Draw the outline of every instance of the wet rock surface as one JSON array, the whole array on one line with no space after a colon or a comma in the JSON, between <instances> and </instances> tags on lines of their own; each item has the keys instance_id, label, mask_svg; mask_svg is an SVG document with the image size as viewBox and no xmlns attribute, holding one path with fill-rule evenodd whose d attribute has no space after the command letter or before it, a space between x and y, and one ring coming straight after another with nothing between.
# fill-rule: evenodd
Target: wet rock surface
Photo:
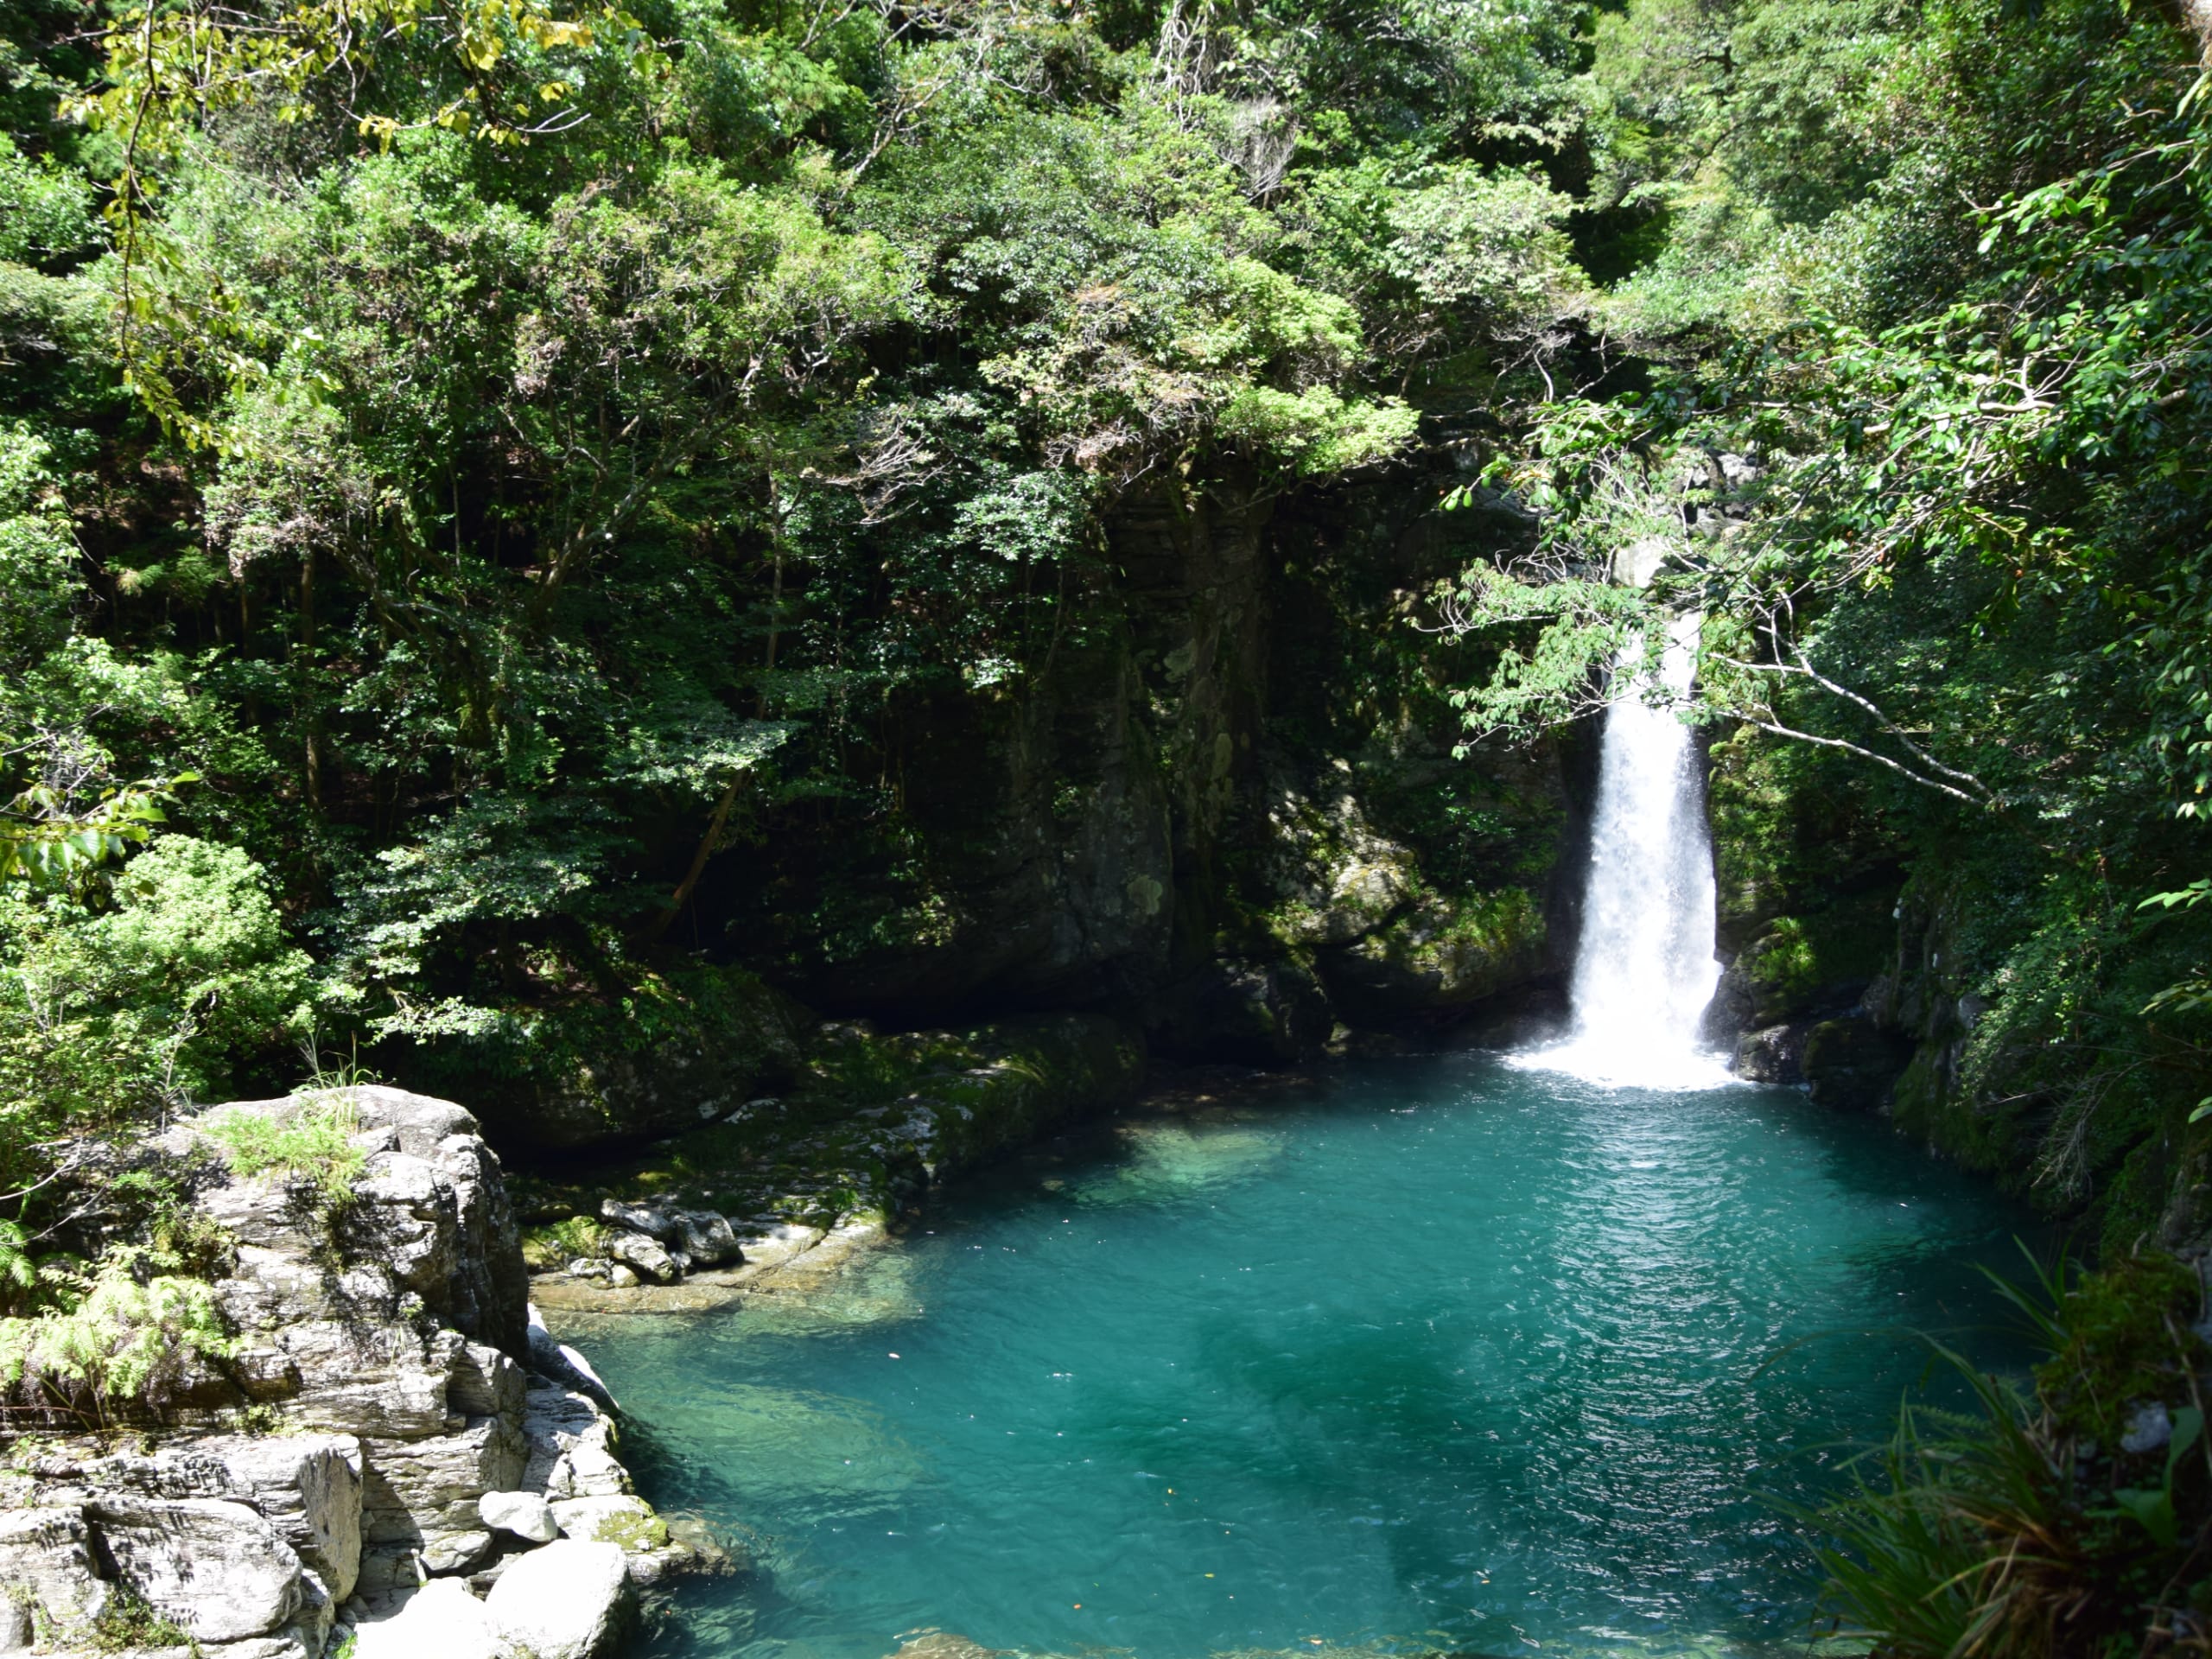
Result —
<instances>
[{"instance_id":1,"label":"wet rock surface","mask_svg":"<svg viewBox=\"0 0 2212 1659\"><path fill-rule=\"evenodd\" d=\"M1821 1021L1806 1033L1800 1065L1808 1092L1817 1103L1843 1110L1866 1111L1884 1106L1913 1054L1910 1042L1881 1027L1870 1015L1864 1014Z\"/></svg>"},{"instance_id":2,"label":"wet rock surface","mask_svg":"<svg viewBox=\"0 0 2212 1659\"><path fill-rule=\"evenodd\" d=\"M1732 1066L1736 1075L1746 1081L1782 1085L1796 1085L1804 1081L1802 1063L1808 1025L1802 1022L1774 1025L1763 1029L1744 1032L1735 1041Z\"/></svg>"}]
</instances>

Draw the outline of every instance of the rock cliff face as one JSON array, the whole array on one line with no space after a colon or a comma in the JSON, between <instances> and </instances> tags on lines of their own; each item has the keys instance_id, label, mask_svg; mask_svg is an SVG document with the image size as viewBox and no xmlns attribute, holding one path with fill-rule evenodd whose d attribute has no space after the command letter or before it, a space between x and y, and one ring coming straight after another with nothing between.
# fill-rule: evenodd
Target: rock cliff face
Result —
<instances>
[{"instance_id":1,"label":"rock cliff face","mask_svg":"<svg viewBox=\"0 0 2212 1659\"><path fill-rule=\"evenodd\" d=\"M590 1395L543 1373L579 1380L578 1362L532 1325L523 1262L499 1164L463 1108L393 1089L369 1085L335 1092L353 1111L365 1164L347 1200L336 1205L314 1181L209 1178L193 1199L202 1218L227 1234L233 1265L215 1292L237 1351L192 1378L170 1422L128 1435L13 1434L0 1491L0 1650L187 1641L225 1659L317 1659L340 1623L367 1629L396 1617L427 1580L454 1580L457 1594L485 1590L532 1549L556 1537L620 1548L625 1585L699 1562L709 1553L678 1541L634 1493L613 1452L613 1425ZM198 1122L185 1122L163 1139L165 1154L206 1167ZM283 1120L326 1095L217 1109Z\"/></svg>"},{"instance_id":2,"label":"rock cliff face","mask_svg":"<svg viewBox=\"0 0 2212 1659\"><path fill-rule=\"evenodd\" d=\"M895 694L882 749L853 760L853 791L888 797L882 811L824 836L813 823L770 821L758 856L716 861L700 892L700 939L823 1014L905 1030L1057 1009L1100 1011L1135 1022L1163 1053L1275 1065L1307 1057L1335 1028L1444 1020L1560 969L1573 932L1554 872L1576 793L1558 747L1524 757L1454 758L1461 725L1448 693L1476 667L1418 630L1431 583L1519 525L1430 512L1446 482L1395 478L1359 493L1284 504L1252 480L1158 484L1116 506L1096 568L1066 593L1055 634L1018 677ZM1478 938L1470 921L1511 911L1514 925Z\"/></svg>"}]
</instances>

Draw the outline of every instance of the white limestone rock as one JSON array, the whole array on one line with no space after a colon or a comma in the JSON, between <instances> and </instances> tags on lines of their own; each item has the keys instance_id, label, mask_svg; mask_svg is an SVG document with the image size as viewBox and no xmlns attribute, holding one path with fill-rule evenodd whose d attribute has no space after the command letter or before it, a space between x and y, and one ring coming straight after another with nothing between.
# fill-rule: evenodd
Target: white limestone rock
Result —
<instances>
[{"instance_id":1,"label":"white limestone rock","mask_svg":"<svg viewBox=\"0 0 2212 1659\"><path fill-rule=\"evenodd\" d=\"M585 1395L550 1385L531 1388L526 1398L524 1428L529 1454L518 1489L539 1492L550 1499L628 1495L633 1489L629 1477L612 1450L612 1423Z\"/></svg>"},{"instance_id":2,"label":"white limestone rock","mask_svg":"<svg viewBox=\"0 0 2212 1659\"><path fill-rule=\"evenodd\" d=\"M399 1603L396 1610L365 1618L356 1625L353 1659L522 1659L512 1643L501 1633L488 1606L474 1596L462 1580L434 1579Z\"/></svg>"},{"instance_id":3,"label":"white limestone rock","mask_svg":"<svg viewBox=\"0 0 2212 1659\"><path fill-rule=\"evenodd\" d=\"M105 1608L111 1592L93 1566L90 1531L79 1510L73 1507L43 1506L0 1510L0 1586L5 1586L11 1604L19 1592L48 1619L65 1632L88 1625Z\"/></svg>"},{"instance_id":4,"label":"white limestone rock","mask_svg":"<svg viewBox=\"0 0 2212 1659\"><path fill-rule=\"evenodd\" d=\"M495 1531L505 1531L531 1543L548 1543L559 1535L559 1526L552 1510L543 1495L524 1491L487 1492L479 1500L478 1513L486 1526Z\"/></svg>"},{"instance_id":5,"label":"white limestone rock","mask_svg":"<svg viewBox=\"0 0 2212 1659\"><path fill-rule=\"evenodd\" d=\"M497 1630L507 1642L540 1659L606 1659L621 1636L631 1606L631 1590L624 1553L618 1545L563 1539L516 1560L493 1586L486 1604Z\"/></svg>"},{"instance_id":6,"label":"white limestone rock","mask_svg":"<svg viewBox=\"0 0 2212 1659\"><path fill-rule=\"evenodd\" d=\"M219 1498L244 1503L274 1525L334 1599L342 1600L353 1589L360 1551L360 1497L363 1468L359 1442L351 1435L206 1436L162 1446L151 1453L79 1457L53 1452L33 1465L32 1502L81 1507L100 1493L126 1491L158 1498Z\"/></svg>"},{"instance_id":7,"label":"white limestone rock","mask_svg":"<svg viewBox=\"0 0 2212 1659\"><path fill-rule=\"evenodd\" d=\"M299 1554L270 1522L243 1503L219 1499L162 1499L110 1491L86 1502L84 1519L96 1529L118 1574L155 1610L203 1643L226 1643L273 1635L302 1616L326 1630L334 1606L326 1590L305 1572Z\"/></svg>"},{"instance_id":8,"label":"white limestone rock","mask_svg":"<svg viewBox=\"0 0 2212 1659\"><path fill-rule=\"evenodd\" d=\"M676 1257L658 1241L644 1233L624 1231L611 1234L606 1247L611 1258L630 1268L650 1281L659 1283L671 1282L682 1276L682 1268Z\"/></svg>"}]
</instances>

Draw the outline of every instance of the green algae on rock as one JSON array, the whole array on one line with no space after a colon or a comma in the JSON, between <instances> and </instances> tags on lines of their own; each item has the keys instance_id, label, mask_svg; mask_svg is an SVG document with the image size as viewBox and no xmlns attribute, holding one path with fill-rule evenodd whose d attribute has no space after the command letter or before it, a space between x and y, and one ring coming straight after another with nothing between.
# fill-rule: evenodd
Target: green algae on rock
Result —
<instances>
[{"instance_id":1,"label":"green algae on rock","mask_svg":"<svg viewBox=\"0 0 2212 1659\"><path fill-rule=\"evenodd\" d=\"M1335 1000L1354 1016L1384 1024L1411 1016L1465 1011L1533 977L1542 967L1549 939L1541 904L1526 888L1511 887L1449 897L1425 895L1389 925L1339 950L1315 953L1316 966Z\"/></svg>"}]
</instances>

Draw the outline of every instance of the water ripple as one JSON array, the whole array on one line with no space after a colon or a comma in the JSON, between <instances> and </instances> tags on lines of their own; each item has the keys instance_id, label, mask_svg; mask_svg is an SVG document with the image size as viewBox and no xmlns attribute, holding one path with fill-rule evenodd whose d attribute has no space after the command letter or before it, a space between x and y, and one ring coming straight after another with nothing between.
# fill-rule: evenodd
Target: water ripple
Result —
<instances>
[{"instance_id":1,"label":"water ripple","mask_svg":"<svg viewBox=\"0 0 2212 1659\"><path fill-rule=\"evenodd\" d=\"M882 1659L925 1626L974 1659L1122 1649L1146 1659L1300 1651L1746 1654L1802 1631L1805 1558L1767 1499L1817 1499L1827 1475L1815 1449L1881 1432L1918 1358L1897 1340L1792 1345L1824 1330L1956 1323L1984 1306L1972 1264L2003 1259L2018 1214L1868 1121L1835 1119L1793 1094L1742 1087L1690 1093L1622 1089L1465 1058L1350 1071L1326 1097L1273 1111L1131 1123L1084 1165L1015 1166L932 1214L872 1272L866 1319L746 1312L659 1326L633 1323L594 1351L640 1421L655 1496L756 1529L763 1571L749 1582L687 1589L695 1618L662 1644L708 1659Z\"/></svg>"}]
</instances>

